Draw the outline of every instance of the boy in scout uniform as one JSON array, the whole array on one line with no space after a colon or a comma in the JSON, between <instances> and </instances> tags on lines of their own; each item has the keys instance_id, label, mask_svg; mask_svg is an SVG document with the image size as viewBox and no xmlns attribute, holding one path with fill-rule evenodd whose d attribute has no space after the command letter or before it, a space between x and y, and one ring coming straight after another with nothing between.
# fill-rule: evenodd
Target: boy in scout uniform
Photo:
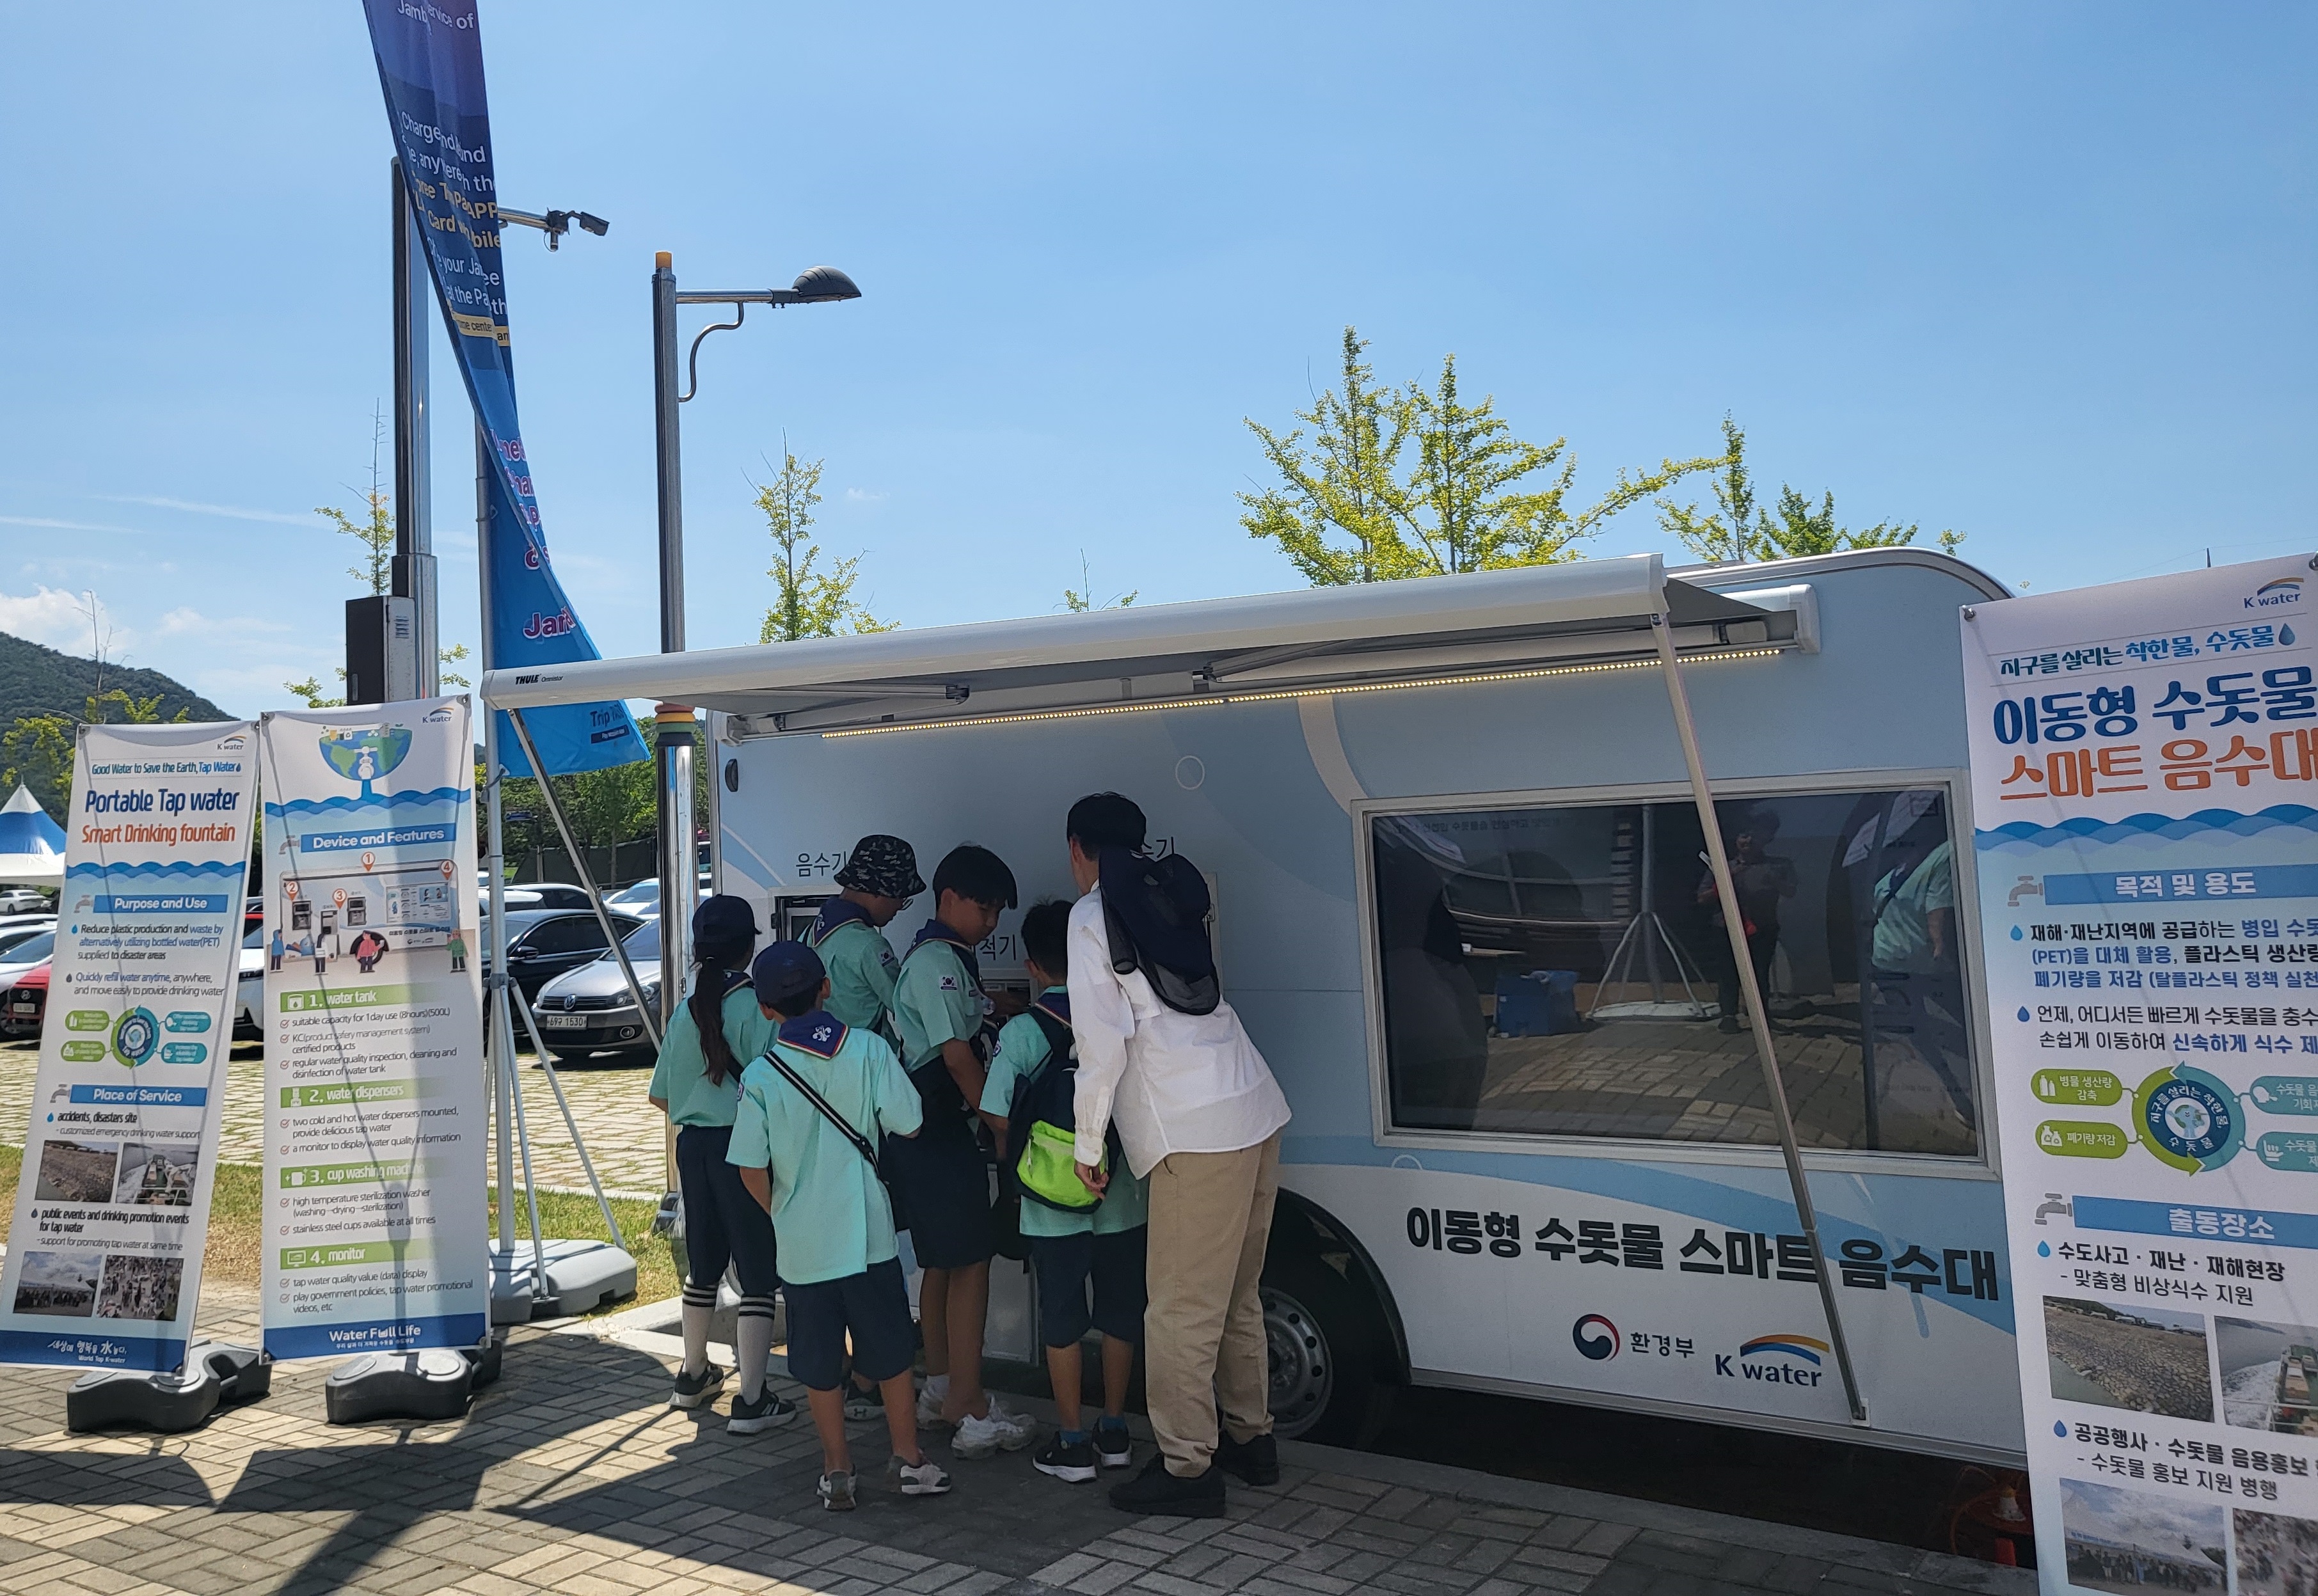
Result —
<instances>
[{"instance_id":1,"label":"boy in scout uniform","mask_svg":"<svg viewBox=\"0 0 2318 1596\"><path fill-rule=\"evenodd\" d=\"M827 1010L849 1027L887 1034L899 962L882 930L924 889L910 844L897 837L876 833L860 838L833 878L842 892L823 904L802 940L820 955L831 986Z\"/></svg>"},{"instance_id":2,"label":"boy in scout uniform","mask_svg":"<svg viewBox=\"0 0 2318 1596\"><path fill-rule=\"evenodd\" d=\"M985 1089L985 1028L992 1010L981 985L975 947L995 930L1001 911L1017 902L1016 883L1009 867L989 849L965 844L944 856L932 878L937 913L917 932L896 980L893 1012L902 1044L901 1057L925 1103L924 1128L916 1139L890 1143L891 1174L907 1214L916 1259L924 1272L919 1308L929 1375L920 1410L921 1422L955 1425L954 1455L970 1459L1028 1446L1035 1434L1027 1417L1008 1412L982 1385L981 1368L991 1259L994 1251L986 1160L972 1117Z\"/></svg>"}]
</instances>

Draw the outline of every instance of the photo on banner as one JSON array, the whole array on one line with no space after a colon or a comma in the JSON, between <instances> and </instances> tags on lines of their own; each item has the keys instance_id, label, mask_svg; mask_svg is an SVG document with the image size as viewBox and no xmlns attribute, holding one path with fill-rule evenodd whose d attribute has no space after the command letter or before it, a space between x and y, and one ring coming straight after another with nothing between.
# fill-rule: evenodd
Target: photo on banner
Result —
<instances>
[{"instance_id":1,"label":"photo on banner","mask_svg":"<svg viewBox=\"0 0 2318 1596\"><path fill-rule=\"evenodd\" d=\"M2318 686L2310 637L2318 561L2298 557L1972 606L1961 619L1981 914L2011 1262L2019 1301L2044 1306L2017 1317L2019 1372L2044 1590L2307 1590L2318 1547L2318 1431L2310 1388L2317 1365L2318 1282Z\"/></svg>"},{"instance_id":2,"label":"photo on banner","mask_svg":"<svg viewBox=\"0 0 2318 1596\"><path fill-rule=\"evenodd\" d=\"M265 1349L279 1358L475 1345L487 1331L486 1139L472 729L470 702L461 696L354 709L271 713L260 724L267 947L263 1299Z\"/></svg>"},{"instance_id":3,"label":"photo on banner","mask_svg":"<svg viewBox=\"0 0 2318 1596\"><path fill-rule=\"evenodd\" d=\"M193 1333L220 1128L253 833L257 741L250 722L82 727L67 798L69 820L49 989L4 1270L0 1270L0 1360L160 1372L179 1368Z\"/></svg>"}]
</instances>

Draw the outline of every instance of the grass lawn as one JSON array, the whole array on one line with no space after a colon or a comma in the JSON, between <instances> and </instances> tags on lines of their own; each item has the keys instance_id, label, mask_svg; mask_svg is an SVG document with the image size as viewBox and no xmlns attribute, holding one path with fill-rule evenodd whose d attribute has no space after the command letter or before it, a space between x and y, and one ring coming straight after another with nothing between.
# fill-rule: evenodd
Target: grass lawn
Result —
<instances>
[{"instance_id":1,"label":"grass lawn","mask_svg":"<svg viewBox=\"0 0 2318 1596\"><path fill-rule=\"evenodd\" d=\"M222 1164L217 1167L203 1269L211 1278L255 1288L260 1278L262 1170L257 1165ZM648 1234L656 1206L650 1201L614 1198L611 1205L638 1265L638 1303L675 1296L680 1287L667 1241ZM542 1234L546 1238L613 1240L592 1195L543 1191L539 1195ZM6 1240L22 1161L22 1148L0 1144L0 1242ZM528 1240L528 1212L518 1190L517 1215L517 1240ZM496 1197L490 1201L490 1224L496 1227ZM624 1302L605 1312L633 1305Z\"/></svg>"}]
</instances>

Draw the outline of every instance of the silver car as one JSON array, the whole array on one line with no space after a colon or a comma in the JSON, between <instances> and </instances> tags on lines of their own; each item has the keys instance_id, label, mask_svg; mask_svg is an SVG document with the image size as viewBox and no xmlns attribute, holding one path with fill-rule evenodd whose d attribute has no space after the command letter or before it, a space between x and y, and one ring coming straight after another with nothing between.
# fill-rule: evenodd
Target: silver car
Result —
<instances>
[{"instance_id":1,"label":"silver car","mask_svg":"<svg viewBox=\"0 0 2318 1596\"><path fill-rule=\"evenodd\" d=\"M544 1042L558 1061L583 1058L595 1054L615 1054L605 1063L650 1064L655 1060L652 1044L624 982L618 961L608 952L556 977L540 988L532 1006ZM660 949L658 920L653 919L629 934L622 945L651 1004L658 1004Z\"/></svg>"}]
</instances>

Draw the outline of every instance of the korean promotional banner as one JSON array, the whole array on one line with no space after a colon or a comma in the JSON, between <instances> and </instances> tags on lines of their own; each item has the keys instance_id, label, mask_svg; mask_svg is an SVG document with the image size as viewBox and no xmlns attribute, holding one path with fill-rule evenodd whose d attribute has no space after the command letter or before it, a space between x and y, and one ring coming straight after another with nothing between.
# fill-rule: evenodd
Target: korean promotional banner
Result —
<instances>
[{"instance_id":1,"label":"korean promotional banner","mask_svg":"<svg viewBox=\"0 0 2318 1596\"><path fill-rule=\"evenodd\" d=\"M2043 1588L2271 1591L2298 1550L2318 1543L2318 694L2309 639L2314 562L2299 557L1975 606L1962 620L1983 937L2026 1425Z\"/></svg>"},{"instance_id":2,"label":"korean promotional banner","mask_svg":"<svg viewBox=\"0 0 2318 1596\"><path fill-rule=\"evenodd\" d=\"M485 1160L487 1106L483 1080L470 702L459 696L352 710L272 713L260 723L265 803L266 997L264 1310L265 1349L283 1358L472 1345L484 1336L488 1309Z\"/></svg>"},{"instance_id":3,"label":"korean promotional banner","mask_svg":"<svg viewBox=\"0 0 2318 1596\"><path fill-rule=\"evenodd\" d=\"M503 669L600 658L552 569L517 417L490 121L476 0L366 0L365 7L392 134L426 242L430 268L460 369L493 456L487 557L490 667ZM526 722L544 761L557 774L590 770L646 758L642 739L623 704L610 703L540 708L527 713ZM502 725L500 760L510 775L531 774L516 741Z\"/></svg>"},{"instance_id":4,"label":"korean promotional banner","mask_svg":"<svg viewBox=\"0 0 2318 1596\"><path fill-rule=\"evenodd\" d=\"M194 1320L230 1042L257 767L252 724L240 722L83 726L69 794L67 853L36 1080L0 1294L0 1358L166 1373L181 1367Z\"/></svg>"}]
</instances>

